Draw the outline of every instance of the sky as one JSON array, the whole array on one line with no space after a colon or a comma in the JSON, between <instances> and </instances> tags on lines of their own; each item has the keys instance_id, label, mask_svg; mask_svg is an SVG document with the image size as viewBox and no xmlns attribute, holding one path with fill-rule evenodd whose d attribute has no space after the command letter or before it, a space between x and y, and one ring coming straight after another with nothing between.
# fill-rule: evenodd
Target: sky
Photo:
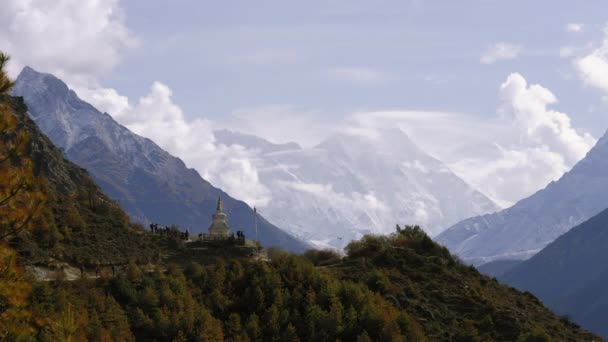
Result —
<instances>
[{"instance_id":1,"label":"sky","mask_svg":"<svg viewBox=\"0 0 608 342\"><path fill-rule=\"evenodd\" d=\"M151 138L164 148L185 160L213 183L254 205L266 191L258 185L253 152L215 145L212 129L227 128L255 134L275 142L294 141L312 147L334 132L353 126L370 130L388 126L402 128L421 147L444 162L460 176L504 207L538 190L570 169L608 129L608 19L605 0L574 1L420 0L399 1L313 0L302 2L274 0L245 1L77 0L5 0L0 18L0 49L12 54L11 74L15 77L24 65L60 76L82 97L137 133Z\"/></svg>"}]
</instances>

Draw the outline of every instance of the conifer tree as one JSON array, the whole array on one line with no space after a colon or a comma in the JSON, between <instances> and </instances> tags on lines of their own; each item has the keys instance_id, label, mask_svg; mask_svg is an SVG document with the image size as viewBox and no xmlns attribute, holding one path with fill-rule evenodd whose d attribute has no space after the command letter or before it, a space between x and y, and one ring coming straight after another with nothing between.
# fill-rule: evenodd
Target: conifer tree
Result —
<instances>
[{"instance_id":1,"label":"conifer tree","mask_svg":"<svg viewBox=\"0 0 608 342\"><path fill-rule=\"evenodd\" d=\"M10 56L2 52L0 52L0 94L5 94L9 92L11 90L14 85L14 81L11 80L8 75L6 71L6 64L7 66L9 59L10 61Z\"/></svg>"},{"instance_id":2,"label":"conifer tree","mask_svg":"<svg viewBox=\"0 0 608 342\"><path fill-rule=\"evenodd\" d=\"M11 107L3 103L0 106L0 242L6 241L6 239L15 235L27 227L42 202L42 195L36 188L31 159L27 156L29 141L27 134L18 124ZM0 51L0 94L7 92L13 84L6 74L5 68L9 57Z\"/></svg>"}]
</instances>

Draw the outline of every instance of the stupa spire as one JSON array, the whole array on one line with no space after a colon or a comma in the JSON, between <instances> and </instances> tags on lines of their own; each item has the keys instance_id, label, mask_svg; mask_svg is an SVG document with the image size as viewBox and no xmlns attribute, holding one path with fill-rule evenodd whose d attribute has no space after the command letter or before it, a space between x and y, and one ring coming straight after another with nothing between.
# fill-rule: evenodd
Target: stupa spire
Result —
<instances>
[{"instance_id":1,"label":"stupa spire","mask_svg":"<svg viewBox=\"0 0 608 342\"><path fill-rule=\"evenodd\" d=\"M222 205L221 198L219 195L218 198L216 209L216 212L222 212L223 210Z\"/></svg>"}]
</instances>

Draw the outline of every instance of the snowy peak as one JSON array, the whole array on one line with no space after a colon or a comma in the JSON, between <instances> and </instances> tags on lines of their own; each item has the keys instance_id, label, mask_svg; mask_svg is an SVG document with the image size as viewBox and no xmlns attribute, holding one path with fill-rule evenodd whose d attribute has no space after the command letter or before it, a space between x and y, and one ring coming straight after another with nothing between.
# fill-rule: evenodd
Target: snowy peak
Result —
<instances>
[{"instance_id":1,"label":"snowy peak","mask_svg":"<svg viewBox=\"0 0 608 342\"><path fill-rule=\"evenodd\" d=\"M439 233L439 229L468 216L494 211L498 208L493 202L469 186L454 174L443 164L420 149L399 128L374 131L347 131L334 134L314 148L284 150L279 153L258 154L256 159L260 182L271 192L271 199L268 205L262 209L265 215L298 236L312 242L321 247L342 247L350 240L369 233L383 234L393 231L395 224L420 224L432 235ZM257 145L251 144L246 148L255 149Z\"/></svg>"},{"instance_id":2,"label":"snowy peak","mask_svg":"<svg viewBox=\"0 0 608 342\"><path fill-rule=\"evenodd\" d=\"M382 159L394 161L400 161L401 164L407 167L412 166L420 170L424 169L422 165L429 167L433 170L443 172L450 172L443 163L429 155L421 149L409 138L405 132L397 128L391 129L379 129L372 131L367 131L366 134L339 133L332 136L317 146L320 149L326 150L333 154L340 155L348 158L365 160L374 159Z\"/></svg>"},{"instance_id":3,"label":"snowy peak","mask_svg":"<svg viewBox=\"0 0 608 342\"><path fill-rule=\"evenodd\" d=\"M215 143L229 146L234 145L239 145L249 149L256 150L262 153L270 153L291 150L301 150L301 146L295 142L291 142L280 144L276 144L262 138L252 135L245 134L229 130L223 129L214 131Z\"/></svg>"},{"instance_id":4,"label":"snowy peak","mask_svg":"<svg viewBox=\"0 0 608 342\"><path fill-rule=\"evenodd\" d=\"M317 147L329 150L344 150L350 147L360 150L373 151L394 151L406 149L407 150L419 150L416 146L402 130L396 128L394 129L388 129L366 130L362 131L354 130L348 130L334 134L327 139L320 143Z\"/></svg>"}]
</instances>

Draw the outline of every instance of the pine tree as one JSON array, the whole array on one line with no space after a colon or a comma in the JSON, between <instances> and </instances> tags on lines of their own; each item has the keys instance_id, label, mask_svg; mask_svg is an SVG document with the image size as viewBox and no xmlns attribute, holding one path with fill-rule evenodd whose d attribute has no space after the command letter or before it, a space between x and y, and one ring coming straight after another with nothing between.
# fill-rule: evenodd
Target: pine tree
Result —
<instances>
[{"instance_id":1,"label":"pine tree","mask_svg":"<svg viewBox=\"0 0 608 342\"><path fill-rule=\"evenodd\" d=\"M262 331L261 331L259 318L254 312L248 319L246 325L246 329L248 333L249 337L251 341L261 341L262 339Z\"/></svg>"},{"instance_id":2,"label":"pine tree","mask_svg":"<svg viewBox=\"0 0 608 342\"><path fill-rule=\"evenodd\" d=\"M7 64L10 59L10 56L2 52L0 52L0 94L5 94L9 92L14 85L14 83L8 76L5 69Z\"/></svg>"},{"instance_id":3,"label":"pine tree","mask_svg":"<svg viewBox=\"0 0 608 342\"><path fill-rule=\"evenodd\" d=\"M66 342L71 342L78 329L79 325L75 317L71 303L69 303L58 321L53 323L52 328L54 332L55 337L57 341Z\"/></svg>"},{"instance_id":4,"label":"pine tree","mask_svg":"<svg viewBox=\"0 0 608 342\"><path fill-rule=\"evenodd\" d=\"M221 321L213 317L209 311L204 311L202 316L201 329L199 335L199 341L204 342L215 342L224 341L224 337L222 325Z\"/></svg>"},{"instance_id":5,"label":"pine tree","mask_svg":"<svg viewBox=\"0 0 608 342\"><path fill-rule=\"evenodd\" d=\"M6 246L0 243L0 340L5 341L27 336L33 332L30 322L31 315L28 309L28 303L27 298L30 292L30 285L24 280L22 275L15 262L16 258L15 252Z\"/></svg>"},{"instance_id":6,"label":"pine tree","mask_svg":"<svg viewBox=\"0 0 608 342\"><path fill-rule=\"evenodd\" d=\"M29 139L23 129L17 125L12 109L7 104L0 104L0 243L15 236L23 230L27 229L32 219L37 212L43 201L43 195L37 186L33 171L32 163L27 155Z\"/></svg>"}]
</instances>

